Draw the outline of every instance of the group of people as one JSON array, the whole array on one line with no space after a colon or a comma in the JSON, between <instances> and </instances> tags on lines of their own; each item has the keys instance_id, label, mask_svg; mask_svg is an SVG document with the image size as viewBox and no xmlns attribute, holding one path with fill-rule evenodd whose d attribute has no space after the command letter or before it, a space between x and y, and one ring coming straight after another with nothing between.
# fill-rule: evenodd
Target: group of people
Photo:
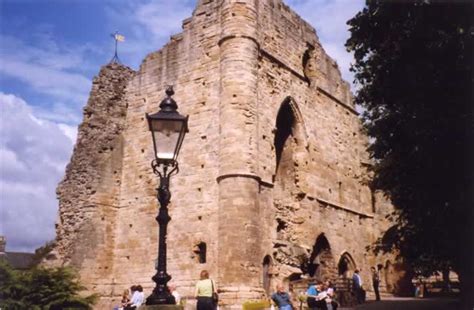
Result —
<instances>
[{"instance_id":1,"label":"group of people","mask_svg":"<svg viewBox=\"0 0 474 310\"><path fill-rule=\"evenodd\" d=\"M318 281L309 285L306 294L306 298L309 309L316 310L337 310L338 304L335 300L335 290L331 282L328 280L324 282ZM218 298L216 283L209 277L209 272L203 269L200 274L200 280L196 283L195 290L195 296L197 300L197 310L216 310ZM134 285L130 287L131 295L130 299L129 290L125 290L123 294L120 306L114 308L114 310L127 310L136 309L144 303L145 299L142 286L140 285ZM275 305L281 310L290 310L294 309L292 304L290 295L285 290L282 284L276 285L276 292L272 294L271 298ZM359 270L355 270L352 278L353 282L354 292L358 303L365 302L365 292L362 286L362 279L359 273ZM379 274L377 268L371 267L372 277L372 282L376 296L376 300L380 300L379 288ZM169 285L170 292L175 298L176 304L180 304L181 297L177 291L175 285Z\"/></svg>"},{"instance_id":2,"label":"group of people","mask_svg":"<svg viewBox=\"0 0 474 310\"><path fill-rule=\"evenodd\" d=\"M308 288L307 293L306 291L307 297L307 304L310 309L315 309L336 310L339 304L334 300L335 296L335 291L333 285L328 279L326 282L317 281L316 284L311 284Z\"/></svg>"},{"instance_id":3,"label":"group of people","mask_svg":"<svg viewBox=\"0 0 474 310\"><path fill-rule=\"evenodd\" d=\"M143 291L143 289L141 285L132 285L129 292L128 288L123 292L120 306L115 307L114 310L131 310L136 309L141 306L144 302L145 298ZM131 298L130 295L130 291L131 293Z\"/></svg>"},{"instance_id":4,"label":"group of people","mask_svg":"<svg viewBox=\"0 0 474 310\"><path fill-rule=\"evenodd\" d=\"M324 282L318 280L315 284L310 284L306 292L306 300L309 309L328 310L336 310L339 306L335 298L335 290L331 282L328 280ZM276 291L271 297L272 300L279 309L288 310L294 309L292 304L290 295L285 290L283 284L277 284ZM358 303L365 303L366 293L363 287L362 279L358 270L356 269L352 277L353 289L354 294ZM379 290L379 286L380 278L379 274L380 268L371 267L372 285L373 285L376 301L381 301Z\"/></svg>"},{"instance_id":5,"label":"group of people","mask_svg":"<svg viewBox=\"0 0 474 310\"><path fill-rule=\"evenodd\" d=\"M335 294L334 288L329 280L323 283L324 282L318 281L314 284L310 284L306 292L306 298L307 304L309 309L318 310L336 310L339 304L334 300ZM278 284L276 288L277 290L271 297L272 300L277 307L281 310L291 310L295 308L292 304L290 295L284 290L284 286L282 284Z\"/></svg>"},{"instance_id":6,"label":"group of people","mask_svg":"<svg viewBox=\"0 0 474 310\"><path fill-rule=\"evenodd\" d=\"M145 301L145 297L143 291L143 287L140 285L133 285L130 287L130 291L127 289L123 292L121 301L119 306L114 307L114 310L131 310L136 309L142 305ZM181 299L179 294L176 290L176 286L170 284L168 287L171 293L175 298L177 304L179 304ZM131 291L131 297L129 296Z\"/></svg>"},{"instance_id":7,"label":"group of people","mask_svg":"<svg viewBox=\"0 0 474 310\"><path fill-rule=\"evenodd\" d=\"M206 270L202 270L200 274L200 280L196 283L195 294L197 301L197 310L215 310L217 307L217 288L213 280L209 276L209 272ZM134 285L130 287L131 297L128 289L123 292L122 299L120 305L113 308L115 310L129 310L136 309L144 304L145 300L142 285ZM167 287L175 299L175 303L179 305L181 301L181 297L177 290L175 285L173 283Z\"/></svg>"},{"instance_id":8,"label":"group of people","mask_svg":"<svg viewBox=\"0 0 474 310\"><path fill-rule=\"evenodd\" d=\"M362 303L365 302L366 297L366 293L362 285L362 279L359 273L359 270L356 269L352 278L354 287L354 291L356 299L358 303ZM376 301L380 301L381 300L379 291L380 277L379 273L380 271L380 266L376 267L371 267L371 269L372 285L374 290Z\"/></svg>"}]
</instances>

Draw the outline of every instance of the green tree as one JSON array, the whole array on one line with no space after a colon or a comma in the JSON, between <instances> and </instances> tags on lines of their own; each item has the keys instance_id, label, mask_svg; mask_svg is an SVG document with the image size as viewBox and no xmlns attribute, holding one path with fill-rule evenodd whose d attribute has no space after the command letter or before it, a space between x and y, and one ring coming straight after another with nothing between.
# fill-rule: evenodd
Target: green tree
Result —
<instances>
[{"instance_id":1,"label":"green tree","mask_svg":"<svg viewBox=\"0 0 474 310\"><path fill-rule=\"evenodd\" d=\"M55 310L71 308L76 309L90 309L96 300L96 295L91 295L83 297L78 294L84 289L79 283L76 275L70 268L44 268L40 267L25 271L19 271L13 270L5 261L0 261L0 307L7 309L46 309Z\"/></svg>"},{"instance_id":2,"label":"green tree","mask_svg":"<svg viewBox=\"0 0 474 310\"><path fill-rule=\"evenodd\" d=\"M365 109L363 117L367 133L373 139L369 151L375 163L372 188L383 190L391 199L397 211L391 216L396 225L375 249L387 251L396 248L404 259L418 270L428 272L452 267L460 276L462 291L467 296L473 296L473 261L472 249L474 232L471 227L473 222L473 124L472 77L473 3L468 1L380 1L368 0L364 9L349 21L351 36L346 43L347 50L354 53L355 62L352 67L358 87L355 101Z\"/></svg>"}]
</instances>

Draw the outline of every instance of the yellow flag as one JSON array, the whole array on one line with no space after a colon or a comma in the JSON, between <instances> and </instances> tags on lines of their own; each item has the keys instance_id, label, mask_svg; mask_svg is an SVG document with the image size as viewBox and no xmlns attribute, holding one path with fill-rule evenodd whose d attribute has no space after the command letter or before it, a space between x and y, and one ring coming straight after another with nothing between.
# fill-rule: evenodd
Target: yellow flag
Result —
<instances>
[{"instance_id":1,"label":"yellow flag","mask_svg":"<svg viewBox=\"0 0 474 310\"><path fill-rule=\"evenodd\" d=\"M122 42L125 41L125 37L123 35L119 34L115 34L115 40L120 41L118 42Z\"/></svg>"}]
</instances>

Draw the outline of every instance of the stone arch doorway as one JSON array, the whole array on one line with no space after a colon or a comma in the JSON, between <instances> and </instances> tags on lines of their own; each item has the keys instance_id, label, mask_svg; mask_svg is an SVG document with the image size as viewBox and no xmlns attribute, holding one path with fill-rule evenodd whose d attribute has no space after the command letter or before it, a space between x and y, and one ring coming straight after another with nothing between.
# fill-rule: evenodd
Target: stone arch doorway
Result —
<instances>
[{"instance_id":1,"label":"stone arch doorway","mask_svg":"<svg viewBox=\"0 0 474 310\"><path fill-rule=\"evenodd\" d=\"M309 258L308 271L309 276L321 280L330 279L334 279L336 271L334 258L331 249L329 242L323 232L316 239L316 240Z\"/></svg>"},{"instance_id":2,"label":"stone arch doorway","mask_svg":"<svg viewBox=\"0 0 474 310\"><path fill-rule=\"evenodd\" d=\"M356 266L355 262L352 257L348 252L344 252L341 256L338 263L338 273L339 277L346 278L351 278L353 273L356 268Z\"/></svg>"},{"instance_id":3,"label":"stone arch doorway","mask_svg":"<svg viewBox=\"0 0 474 310\"><path fill-rule=\"evenodd\" d=\"M267 296L270 296L272 290L271 285L272 269L273 261L270 255L266 255L263 260L262 267L262 282L263 288Z\"/></svg>"}]
</instances>

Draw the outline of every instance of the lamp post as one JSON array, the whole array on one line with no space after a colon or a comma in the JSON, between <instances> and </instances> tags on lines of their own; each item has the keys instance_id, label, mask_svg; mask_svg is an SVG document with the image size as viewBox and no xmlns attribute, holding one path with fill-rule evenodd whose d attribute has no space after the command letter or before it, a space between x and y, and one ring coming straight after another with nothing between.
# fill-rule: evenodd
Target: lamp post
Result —
<instances>
[{"instance_id":1,"label":"lamp post","mask_svg":"<svg viewBox=\"0 0 474 310\"><path fill-rule=\"evenodd\" d=\"M174 93L172 86L169 86L166 91L167 96L160 104L160 111L150 115L146 113L149 129L152 134L154 150L154 158L151 164L154 172L159 178L160 182L157 191L157 197L160 204L159 214L156 218L159 226L158 261L156 268L157 272L152 278L156 285L152 293L146 300L146 305L169 304L176 304L175 299L169 290L167 284L171 277L167 272L167 265L166 261L167 251L166 234L167 236L167 226L171 218L168 213L168 206L171 196L169 188L169 182L171 175L179 173L179 169L177 159L184 137L187 131L188 116L183 116L176 111L178 107L175 101L171 98Z\"/></svg>"}]
</instances>

